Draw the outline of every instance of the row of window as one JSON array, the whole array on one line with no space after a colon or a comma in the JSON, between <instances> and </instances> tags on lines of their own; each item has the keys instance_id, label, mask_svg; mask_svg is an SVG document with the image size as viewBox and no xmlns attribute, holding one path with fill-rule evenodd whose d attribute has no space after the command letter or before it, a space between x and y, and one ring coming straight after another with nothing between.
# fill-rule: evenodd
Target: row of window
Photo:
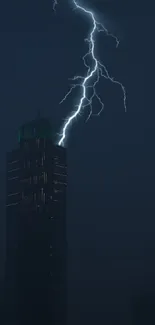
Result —
<instances>
[{"instance_id":1,"label":"row of window","mask_svg":"<svg viewBox=\"0 0 155 325\"><path fill-rule=\"evenodd\" d=\"M43 180L44 184L46 184L48 180L48 177L46 172L44 172L40 175L34 175L36 176L21 179L20 182L25 183L32 184L32 183L36 184ZM63 181L58 180L54 180L54 184L56 184L67 185L67 184L65 180ZM13 177L8 177L8 179L9 181L17 179L19 179L19 176L15 176ZM66 175L61 174L57 173L55 173L53 174L57 176L61 176L65 177Z\"/></svg>"},{"instance_id":2,"label":"row of window","mask_svg":"<svg viewBox=\"0 0 155 325\"><path fill-rule=\"evenodd\" d=\"M19 204L20 202L19 200L18 202L14 202L12 203L6 204L6 207L15 206ZM22 198L25 200L25 204L26 203L26 199L29 203L29 198L27 197ZM36 208L40 208L41 205L38 203L37 202ZM53 201L58 203L59 201L60 200L54 199ZM50 219L54 219L53 215L52 217L51 215ZM45 202L45 195L44 197L44 204ZM35 194L34 197L35 199Z\"/></svg>"},{"instance_id":3,"label":"row of window","mask_svg":"<svg viewBox=\"0 0 155 325\"><path fill-rule=\"evenodd\" d=\"M30 160L30 159L24 161L24 168L31 168L34 164L35 162L35 167L40 167L44 166L45 157L45 153L44 152L43 156L39 157L38 158L34 160Z\"/></svg>"},{"instance_id":4,"label":"row of window","mask_svg":"<svg viewBox=\"0 0 155 325\"><path fill-rule=\"evenodd\" d=\"M63 165L60 161L59 157L54 157L54 164L58 171L59 169L62 170L64 169L65 171L67 167ZM37 167L42 166L44 165L45 157L45 151L42 155L41 153L41 157L37 157L39 158L35 160L35 166ZM19 160L13 160L15 161L8 162L8 164L11 168L12 169L8 171L11 172L12 172L19 169L20 168L15 168L15 164L19 163ZM29 159L24 161L24 168L30 168L34 162L34 161ZM39 142L39 139L38 140Z\"/></svg>"},{"instance_id":5,"label":"row of window","mask_svg":"<svg viewBox=\"0 0 155 325\"><path fill-rule=\"evenodd\" d=\"M46 172L42 172L42 174L37 176L36 174L35 176L21 179L20 182L25 183L31 184L32 183L37 184L38 182L43 180L44 184L46 184L48 179L47 174ZM13 177L8 177L8 179L9 181L17 179L19 179L19 176L15 176Z\"/></svg>"},{"instance_id":6,"label":"row of window","mask_svg":"<svg viewBox=\"0 0 155 325\"><path fill-rule=\"evenodd\" d=\"M41 201L45 202L45 198L47 194L45 193L43 188L41 188L40 191L33 193L33 197L34 201L37 201L39 199ZM25 199L29 197L29 195L30 197L32 192L29 192L29 190L26 191L25 189L25 191L21 193L22 200L23 199ZM8 196L9 197L13 197L21 194L19 193L21 192L17 192L13 193L9 193ZM62 192L63 191L59 190L54 189L54 193ZM53 200L53 196L51 195L49 196L48 194L48 198L51 200Z\"/></svg>"}]
</instances>

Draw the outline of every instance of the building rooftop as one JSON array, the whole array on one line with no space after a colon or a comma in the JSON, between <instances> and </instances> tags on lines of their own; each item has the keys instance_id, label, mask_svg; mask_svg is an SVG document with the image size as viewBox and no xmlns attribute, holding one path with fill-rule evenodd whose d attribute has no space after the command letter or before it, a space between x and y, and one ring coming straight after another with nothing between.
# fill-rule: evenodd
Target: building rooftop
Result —
<instances>
[{"instance_id":1,"label":"building rooftop","mask_svg":"<svg viewBox=\"0 0 155 325\"><path fill-rule=\"evenodd\" d=\"M50 121L46 118L42 118L38 117L36 119L22 125L19 130L19 142L23 139L29 139L37 137L42 138L47 138L52 139L52 129Z\"/></svg>"}]
</instances>

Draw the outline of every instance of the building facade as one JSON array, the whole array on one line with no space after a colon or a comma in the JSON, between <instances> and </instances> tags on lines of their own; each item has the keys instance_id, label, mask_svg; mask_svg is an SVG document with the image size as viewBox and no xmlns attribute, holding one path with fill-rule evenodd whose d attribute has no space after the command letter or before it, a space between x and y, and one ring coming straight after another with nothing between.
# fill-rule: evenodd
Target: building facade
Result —
<instances>
[{"instance_id":1,"label":"building facade","mask_svg":"<svg viewBox=\"0 0 155 325\"><path fill-rule=\"evenodd\" d=\"M38 118L38 119L22 126L19 133L19 147L11 152L7 154L7 196L6 209L7 243L6 274L8 311L11 320L10 324L17 324L22 325L33 324L66 324L67 274L66 276L67 256L66 225L66 193L67 179L66 150L62 147L53 145L51 134L51 127L49 121L45 119Z\"/></svg>"}]
</instances>

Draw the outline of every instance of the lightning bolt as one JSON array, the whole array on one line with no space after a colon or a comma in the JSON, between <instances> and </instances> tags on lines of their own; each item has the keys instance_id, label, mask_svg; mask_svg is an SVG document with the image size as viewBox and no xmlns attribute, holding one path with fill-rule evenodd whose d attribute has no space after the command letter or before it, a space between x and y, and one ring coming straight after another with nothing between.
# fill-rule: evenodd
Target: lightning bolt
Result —
<instances>
[{"instance_id":1,"label":"lightning bolt","mask_svg":"<svg viewBox=\"0 0 155 325\"><path fill-rule=\"evenodd\" d=\"M55 0L53 2L53 7L54 13L56 11L56 7L58 3L58 2L59 1Z\"/></svg>"},{"instance_id":2,"label":"lightning bolt","mask_svg":"<svg viewBox=\"0 0 155 325\"><path fill-rule=\"evenodd\" d=\"M95 36L96 32L104 32L105 35L113 38L116 43L117 48L119 44L119 41L117 37L112 34L107 30L103 24L97 21L93 12L80 5L77 0L72 0L75 8L81 11L88 16L91 20L92 24L92 28L88 36L85 40L88 44L88 52L83 56L83 60L84 64L87 69L87 72L85 76L76 76L70 80L74 81L70 89L63 99L61 100L60 104L64 102L74 89L78 87L82 89L82 95L80 96L78 104L76 105L76 109L66 120L64 124L58 145L63 146L66 138L66 134L69 127L73 121L81 112L85 107L90 107L90 112L88 116L87 120L93 115L100 115L104 108L104 104L98 94L97 95L96 86L99 82L101 77L103 77L108 80L115 84L119 85L122 89L125 113L127 111L126 100L126 92L125 88L122 83L118 81L111 77L105 65L99 61L96 56L95 49ZM95 96L98 101L100 106L100 110L97 114L93 114L93 100ZM88 57L91 57L92 63L92 68L86 61ZM58 4L57 0L54 0L53 9L55 10L57 4ZM92 95L90 95L90 90L92 90Z\"/></svg>"}]
</instances>

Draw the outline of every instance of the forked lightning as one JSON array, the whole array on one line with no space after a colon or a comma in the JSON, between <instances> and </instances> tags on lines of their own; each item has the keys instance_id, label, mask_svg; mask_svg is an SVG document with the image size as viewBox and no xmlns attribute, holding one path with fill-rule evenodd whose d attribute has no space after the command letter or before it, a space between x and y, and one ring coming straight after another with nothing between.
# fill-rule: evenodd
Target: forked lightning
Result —
<instances>
[{"instance_id":1,"label":"forked lightning","mask_svg":"<svg viewBox=\"0 0 155 325\"><path fill-rule=\"evenodd\" d=\"M98 101L100 106L100 110L96 115L100 115L100 114L104 108L104 104L98 94L97 95L96 86L99 82L101 77L103 77L108 80L120 86L122 90L123 94L124 108L125 112L127 111L126 100L126 92L125 88L122 83L116 80L110 76L108 71L105 65L99 61L96 56L95 49L95 36L96 32L104 32L108 36L113 37L116 43L117 48L119 44L119 41L117 37L107 31L103 24L97 21L93 12L80 5L78 0L72 0L74 7L85 14L85 15L89 16L92 23L92 28L86 40L84 40L88 42L88 52L83 56L83 60L84 64L87 69L87 72L85 76L76 76L72 79L75 83L71 87L69 91L65 96L60 103L64 102L71 93L74 88L78 87L82 89L82 94L79 98L76 107L75 111L71 113L69 117L66 120L64 124L58 145L63 146L66 139L66 135L69 127L73 121L81 112L85 107L90 107L90 112L88 116L87 121L93 113L93 107L92 109L93 102L93 98L94 100L95 96ZM54 0L53 5L53 9L55 12L58 1ZM91 66L86 62L86 58L90 57L92 62ZM92 94L90 96L90 89L92 90Z\"/></svg>"}]
</instances>

